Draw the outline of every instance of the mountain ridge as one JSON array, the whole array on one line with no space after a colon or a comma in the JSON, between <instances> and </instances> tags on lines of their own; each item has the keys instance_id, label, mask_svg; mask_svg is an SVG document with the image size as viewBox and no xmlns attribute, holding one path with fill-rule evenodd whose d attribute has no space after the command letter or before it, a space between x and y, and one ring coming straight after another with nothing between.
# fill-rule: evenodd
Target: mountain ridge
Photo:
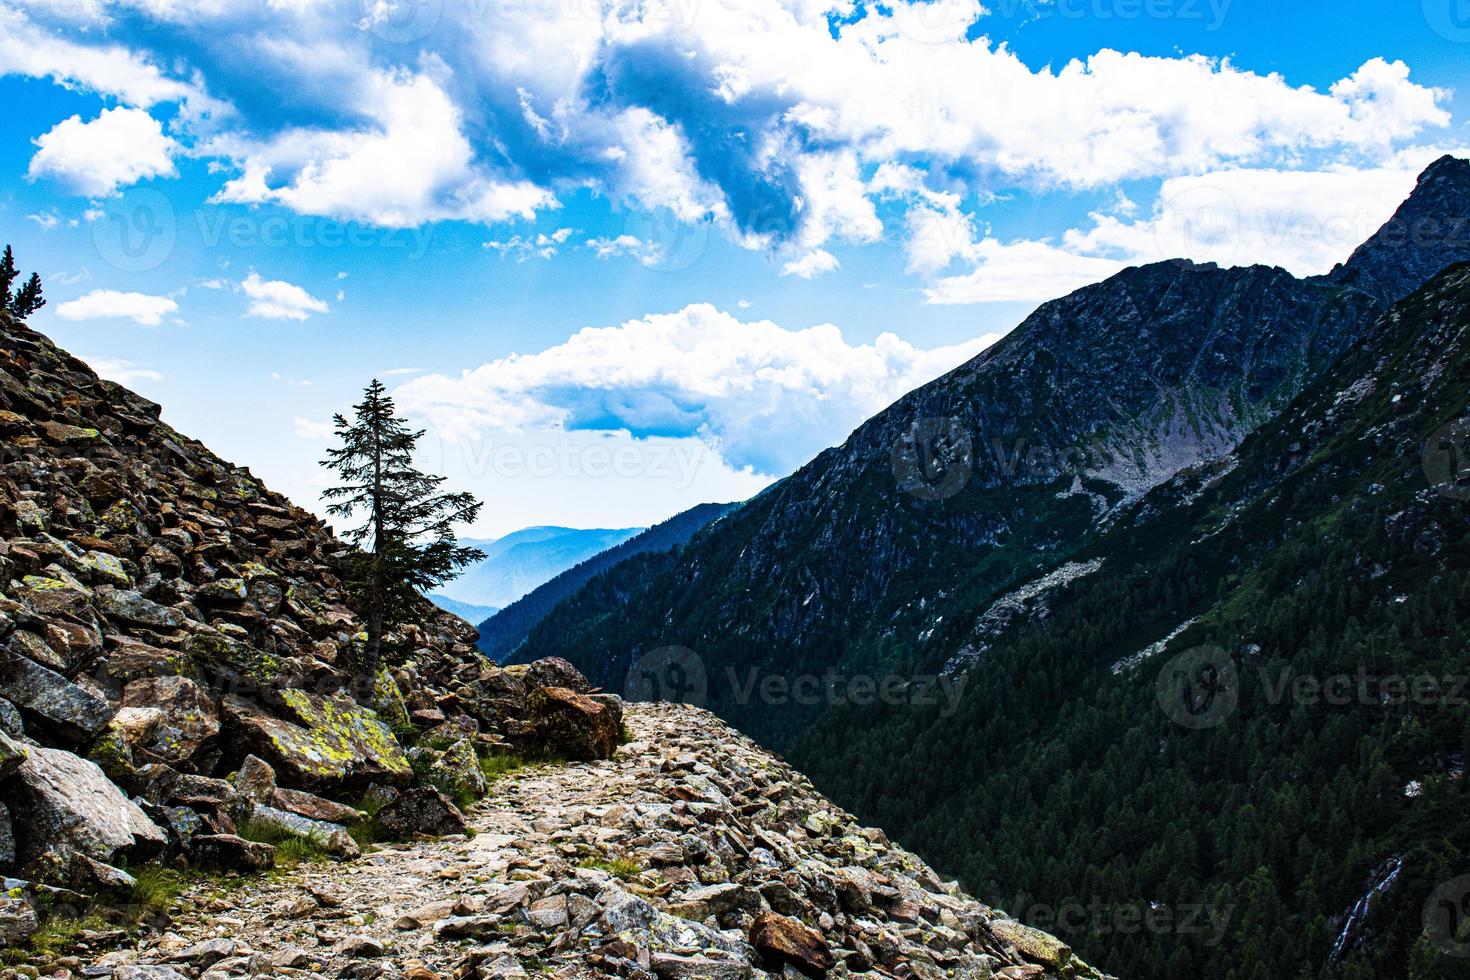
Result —
<instances>
[{"instance_id":1,"label":"mountain ridge","mask_svg":"<svg viewBox=\"0 0 1470 980\"><path fill-rule=\"evenodd\" d=\"M1066 936L1112 973L1137 976L1208 975L1454 977L1465 934L1434 924L1434 896L1456 881L1470 852L1463 764L1470 750L1460 690L1470 671L1462 625L1470 614L1470 480L1465 451L1470 419L1470 263L1454 265L1375 322L1340 362L1218 465L1183 472L1131 505L1104 537L1072 557L1099 567L1055 589L1045 604L996 625L970 668L988 678L949 718L917 706L839 707L788 751L822 788L863 816L894 828L983 897L1055 907L1105 894L1112 901L1230 909L1253 926L1220 937ZM895 767L912 773L910 794L897 798L885 789ZM1296 941L1279 945L1258 941L1263 916ZM1190 680L1182 701L1169 682L1178 675ZM981 839L955 832L967 823L985 829ZM1009 855L1046 852L1045 864Z\"/></svg>"},{"instance_id":2,"label":"mountain ridge","mask_svg":"<svg viewBox=\"0 0 1470 980\"><path fill-rule=\"evenodd\" d=\"M1397 280L1386 272L1386 256L1404 255L1400 230L1437 213L1446 229L1470 212L1470 164L1447 157L1431 166L1396 215L1354 253L1355 259L1326 276L1303 280L1267 265L1226 269L1179 260L1135 267L1043 306L1012 333L965 365L909 394L686 546L677 563L642 561L587 586L530 633L520 658L567 655L598 683L617 690L638 656L674 643L696 649L708 665L710 706L769 744L780 745L812 719L800 712L770 712L738 703L724 678L728 669L878 671L942 665L956 650L940 650L930 642L940 629L979 617L998 597L1049 569L1104 530L1118 509L1181 470L1230 450L1326 369L1383 310L1374 295L1414 278L1415 270L1470 258L1470 237L1409 238L1416 258ZM941 594L924 595L939 575Z\"/></svg>"}]
</instances>

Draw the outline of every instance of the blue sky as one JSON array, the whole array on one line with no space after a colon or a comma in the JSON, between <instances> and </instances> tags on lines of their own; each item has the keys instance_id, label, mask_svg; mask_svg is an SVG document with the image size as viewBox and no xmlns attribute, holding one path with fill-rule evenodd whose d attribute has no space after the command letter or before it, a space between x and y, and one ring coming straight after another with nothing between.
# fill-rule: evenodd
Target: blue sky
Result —
<instances>
[{"instance_id":1,"label":"blue sky","mask_svg":"<svg viewBox=\"0 0 1470 980\"><path fill-rule=\"evenodd\" d=\"M410 417L429 429L424 461L487 500L478 535L540 523L617 527L650 523L703 500L743 498L798 466L898 395L975 355L1043 301L1135 263L1179 255L1231 264L1265 261L1305 274L1326 271L1390 213L1428 161L1470 145L1465 100L1470 8L1463 0L1275 4L1252 0L947 0L872 6L804 0L124 0L20 0L0 11L0 221L24 268L42 272L50 303L32 323L111 376L164 403L169 421L311 507L326 424L374 374L386 377Z\"/></svg>"}]
</instances>

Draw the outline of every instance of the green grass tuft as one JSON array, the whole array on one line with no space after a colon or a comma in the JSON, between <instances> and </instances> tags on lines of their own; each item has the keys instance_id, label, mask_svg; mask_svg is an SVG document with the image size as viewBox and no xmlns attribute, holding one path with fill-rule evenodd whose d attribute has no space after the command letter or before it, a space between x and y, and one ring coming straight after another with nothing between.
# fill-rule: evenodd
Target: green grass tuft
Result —
<instances>
[{"instance_id":1,"label":"green grass tuft","mask_svg":"<svg viewBox=\"0 0 1470 980\"><path fill-rule=\"evenodd\" d=\"M167 915L187 885L186 877L178 871L156 865L149 865L132 872L136 883L133 890L134 901L147 913Z\"/></svg>"},{"instance_id":2,"label":"green grass tuft","mask_svg":"<svg viewBox=\"0 0 1470 980\"><path fill-rule=\"evenodd\" d=\"M626 858L587 858L578 863L580 867L604 871L622 880L627 881L640 875L643 869L635 862Z\"/></svg>"},{"instance_id":3,"label":"green grass tuft","mask_svg":"<svg viewBox=\"0 0 1470 980\"><path fill-rule=\"evenodd\" d=\"M309 838L296 834L269 822L251 819L239 825L237 832L240 837L253 842L268 844L275 848L276 866L281 867L292 867L307 863L323 863L329 860L330 856L319 843Z\"/></svg>"}]
</instances>

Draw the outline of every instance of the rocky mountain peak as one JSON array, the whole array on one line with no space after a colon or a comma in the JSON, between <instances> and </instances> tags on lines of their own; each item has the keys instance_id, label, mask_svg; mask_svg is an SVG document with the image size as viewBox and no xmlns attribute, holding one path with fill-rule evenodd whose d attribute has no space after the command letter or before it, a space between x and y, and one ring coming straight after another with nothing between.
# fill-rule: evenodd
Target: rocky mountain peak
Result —
<instances>
[{"instance_id":1,"label":"rocky mountain peak","mask_svg":"<svg viewBox=\"0 0 1470 980\"><path fill-rule=\"evenodd\" d=\"M1470 259L1470 160L1446 155L1428 167L1420 176L1414 190L1389 221L1326 278L1333 283L1365 291L1384 307L1404 298L1445 267Z\"/></svg>"}]
</instances>

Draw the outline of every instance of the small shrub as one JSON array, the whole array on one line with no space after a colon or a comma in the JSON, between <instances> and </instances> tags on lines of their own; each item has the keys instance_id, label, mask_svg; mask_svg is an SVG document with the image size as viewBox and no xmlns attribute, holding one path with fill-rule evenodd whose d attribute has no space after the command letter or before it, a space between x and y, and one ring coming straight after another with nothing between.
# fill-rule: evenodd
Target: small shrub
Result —
<instances>
[{"instance_id":1,"label":"small shrub","mask_svg":"<svg viewBox=\"0 0 1470 980\"><path fill-rule=\"evenodd\" d=\"M635 862L626 858L588 858L578 863L580 867L603 871L625 881L630 880L642 874L642 868Z\"/></svg>"},{"instance_id":2,"label":"small shrub","mask_svg":"<svg viewBox=\"0 0 1470 980\"><path fill-rule=\"evenodd\" d=\"M28 941L28 953L40 958L51 959L71 953L82 934L89 931L101 931L109 928L109 924L98 915L88 915L80 917L53 916L46 919Z\"/></svg>"},{"instance_id":3,"label":"small shrub","mask_svg":"<svg viewBox=\"0 0 1470 980\"><path fill-rule=\"evenodd\" d=\"M237 827L238 836L253 842L269 844L275 848L276 863L278 867L292 867L305 863L323 863L329 859L329 855L317 841L291 832L275 824L251 818Z\"/></svg>"},{"instance_id":4,"label":"small shrub","mask_svg":"<svg viewBox=\"0 0 1470 980\"><path fill-rule=\"evenodd\" d=\"M365 818L354 821L346 827L348 833L364 852L374 845L386 842L386 838L373 815L371 814Z\"/></svg>"},{"instance_id":5,"label":"small shrub","mask_svg":"<svg viewBox=\"0 0 1470 980\"><path fill-rule=\"evenodd\" d=\"M184 875L177 871L156 865L150 865L132 872L136 883L133 890L134 901L145 911L160 915L167 915L187 885Z\"/></svg>"},{"instance_id":6,"label":"small shrub","mask_svg":"<svg viewBox=\"0 0 1470 980\"><path fill-rule=\"evenodd\" d=\"M536 765L553 763L561 761L548 756L527 754L512 751L498 750L480 751L479 757L481 771L488 783L520 770Z\"/></svg>"}]
</instances>

